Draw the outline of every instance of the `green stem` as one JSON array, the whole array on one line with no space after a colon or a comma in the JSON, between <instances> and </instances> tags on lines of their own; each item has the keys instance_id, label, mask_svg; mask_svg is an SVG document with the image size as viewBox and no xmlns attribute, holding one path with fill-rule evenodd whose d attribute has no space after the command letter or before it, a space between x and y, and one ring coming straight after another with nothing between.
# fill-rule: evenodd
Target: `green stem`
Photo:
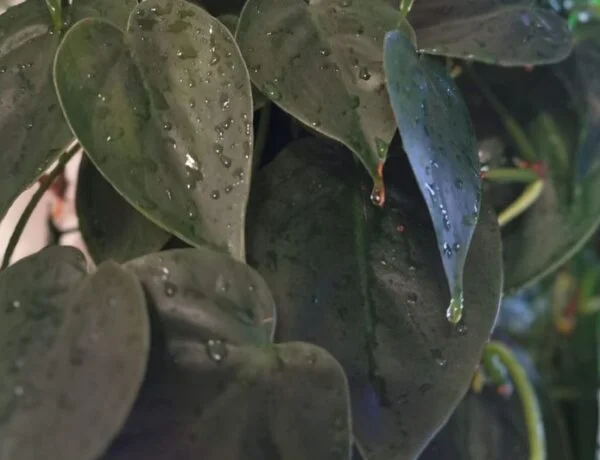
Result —
<instances>
[{"instance_id":1,"label":"green stem","mask_svg":"<svg viewBox=\"0 0 600 460\"><path fill-rule=\"evenodd\" d=\"M492 341L486 345L484 352L484 356L496 356L506 368L518 395L522 405L527 429L530 453L529 460L546 460L546 448L544 427L541 412L535 391L528 379L525 371L508 347L497 341Z\"/></svg>"},{"instance_id":2,"label":"green stem","mask_svg":"<svg viewBox=\"0 0 600 460\"><path fill-rule=\"evenodd\" d=\"M62 29L62 0L45 0L47 6L53 22L54 28L57 33Z\"/></svg>"},{"instance_id":3,"label":"green stem","mask_svg":"<svg viewBox=\"0 0 600 460\"><path fill-rule=\"evenodd\" d=\"M401 21L407 17L411 10L414 2L414 0L401 0L400 3L400 7Z\"/></svg>"},{"instance_id":4,"label":"green stem","mask_svg":"<svg viewBox=\"0 0 600 460\"><path fill-rule=\"evenodd\" d=\"M484 179L499 183L524 183L528 184L539 179L539 177L537 173L531 169L523 168L494 168L484 172Z\"/></svg>"},{"instance_id":5,"label":"green stem","mask_svg":"<svg viewBox=\"0 0 600 460\"><path fill-rule=\"evenodd\" d=\"M260 115L259 124L255 140L253 153L252 166L252 170L255 171L259 168L268 136L271 117L271 103L267 102L260 110Z\"/></svg>"},{"instance_id":6,"label":"green stem","mask_svg":"<svg viewBox=\"0 0 600 460\"><path fill-rule=\"evenodd\" d=\"M468 73L474 83L487 101L499 117L506 130L516 145L520 155L525 160L534 163L539 161L535 149L524 131L518 123L510 114L508 110L485 83L481 80L475 72L472 66L468 66Z\"/></svg>"},{"instance_id":7,"label":"green stem","mask_svg":"<svg viewBox=\"0 0 600 460\"><path fill-rule=\"evenodd\" d=\"M38 188L33 195L19 219L11 236L5 252L0 270L7 268L9 266L11 258L29 219L45 193L64 169L65 164L73 157L80 147L77 141L74 141L64 149L63 153L60 157L56 166L40 183Z\"/></svg>"},{"instance_id":8,"label":"green stem","mask_svg":"<svg viewBox=\"0 0 600 460\"><path fill-rule=\"evenodd\" d=\"M541 178L528 185L520 196L503 211L498 215L498 222L500 227L504 226L523 213L534 204L541 195L544 187L544 182Z\"/></svg>"}]
</instances>

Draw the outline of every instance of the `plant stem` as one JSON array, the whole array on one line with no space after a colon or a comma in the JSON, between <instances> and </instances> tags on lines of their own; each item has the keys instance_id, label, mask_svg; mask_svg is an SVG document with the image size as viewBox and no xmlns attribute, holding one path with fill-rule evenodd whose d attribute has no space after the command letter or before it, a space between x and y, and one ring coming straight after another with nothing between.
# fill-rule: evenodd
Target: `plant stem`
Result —
<instances>
[{"instance_id":1,"label":"plant stem","mask_svg":"<svg viewBox=\"0 0 600 460\"><path fill-rule=\"evenodd\" d=\"M537 173L531 169L523 168L493 168L483 173L483 177L484 179L499 183L530 183L535 181L540 178Z\"/></svg>"},{"instance_id":2,"label":"plant stem","mask_svg":"<svg viewBox=\"0 0 600 460\"><path fill-rule=\"evenodd\" d=\"M544 186L544 182L541 178L528 185L520 196L503 211L498 215L498 222L500 227L504 226L524 212L535 203L542 193Z\"/></svg>"},{"instance_id":3,"label":"plant stem","mask_svg":"<svg viewBox=\"0 0 600 460\"><path fill-rule=\"evenodd\" d=\"M484 355L497 357L506 368L516 390L522 405L527 429L529 445L529 460L545 460L546 456L546 448L544 427L541 412L535 391L528 379L525 371L507 346L497 341L492 341L485 346Z\"/></svg>"},{"instance_id":4,"label":"plant stem","mask_svg":"<svg viewBox=\"0 0 600 460\"><path fill-rule=\"evenodd\" d=\"M63 151L63 153L59 158L58 163L54 169L45 177L40 181L40 185L33 195L19 219L11 236L5 252L0 270L2 270L8 267L13 254L27 223L42 197L56 179L64 169L65 164L71 159L80 148L79 143L75 140L68 145Z\"/></svg>"},{"instance_id":5,"label":"plant stem","mask_svg":"<svg viewBox=\"0 0 600 460\"><path fill-rule=\"evenodd\" d=\"M410 11L413 5L414 1L415 0L401 0L400 3L400 11L401 17L402 19L406 18Z\"/></svg>"},{"instance_id":6,"label":"plant stem","mask_svg":"<svg viewBox=\"0 0 600 460\"><path fill-rule=\"evenodd\" d=\"M269 131L271 116L271 103L267 102L260 110L260 118L257 133L255 139L252 162L252 172L258 170L266 143Z\"/></svg>"},{"instance_id":7,"label":"plant stem","mask_svg":"<svg viewBox=\"0 0 600 460\"><path fill-rule=\"evenodd\" d=\"M511 115L508 110L485 83L481 80L475 72L472 66L468 66L468 73L474 83L499 117L506 130L516 145L520 156L526 161L534 163L539 161L535 150L527 135L517 122Z\"/></svg>"}]
</instances>

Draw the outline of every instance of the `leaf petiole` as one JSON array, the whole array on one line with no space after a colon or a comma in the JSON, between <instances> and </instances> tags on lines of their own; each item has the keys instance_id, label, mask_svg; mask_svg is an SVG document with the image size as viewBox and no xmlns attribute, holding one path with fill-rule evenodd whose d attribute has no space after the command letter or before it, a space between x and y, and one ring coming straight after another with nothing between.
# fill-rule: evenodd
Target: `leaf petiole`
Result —
<instances>
[{"instance_id":1,"label":"leaf petiole","mask_svg":"<svg viewBox=\"0 0 600 460\"><path fill-rule=\"evenodd\" d=\"M520 196L504 210L499 214L498 219L499 226L502 227L506 225L524 212L534 204L540 196L544 187L544 179L539 178L528 185Z\"/></svg>"},{"instance_id":2,"label":"leaf petiole","mask_svg":"<svg viewBox=\"0 0 600 460\"><path fill-rule=\"evenodd\" d=\"M52 171L40 181L40 185L32 197L19 219L12 234L4 254L0 270L3 270L9 266L13 254L27 223L44 194L46 193L56 178L60 175L68 161L80 150L80 146L77 140L73 140L69 145L64 148L63 152L59 158L58 163Z\"/></svg>"},{"instance_id":3,"label":"leaf petiole","mask_svg":"<svg viewBox=\"0 0 600 460\"><path fill-rule=\"evenodd\" d=\"M496 366L501 365L503 368L502 373L506 373L510 378L516 390L522 405L527 429L529 445L529 460L542 460L546 458L546 447L544 426L540 408L535 391L528 379L524 369L514 356L510 349L500 342L492 341L486 345L484 351L483 362L484 366L492 362ZM489 369L494 373L498 369Z\"/></svg>"},{"instance_id":4,"label":"leaf petiole","mask_svg":"<svg viewBox=\"0 0 600 460\"><path fill-rule=\"evenodd\" d=\"M405 19L410 12L414 3L414 0L401 0L400 2L400 6L401 22Z\"/></svg>"}]
</instances>

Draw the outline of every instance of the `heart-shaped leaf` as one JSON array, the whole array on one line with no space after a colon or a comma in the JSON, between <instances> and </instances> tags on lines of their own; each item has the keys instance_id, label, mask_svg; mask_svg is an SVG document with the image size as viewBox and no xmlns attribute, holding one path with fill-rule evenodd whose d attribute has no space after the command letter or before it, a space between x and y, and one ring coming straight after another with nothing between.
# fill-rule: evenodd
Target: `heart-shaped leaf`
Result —
<instances>
[{"instance_id":1,"label":"heart-shaped leaf","mask_svg":"<svg viewBox=\"0 0 600 460\"><path fill-rule=\"evenodd\" d=\"M157 224L193 245L211 244L228 250L237 259L244 259L244 218L249 185L252 144L252 105L250 83L244 63L232 36L222 24L203 10L182 0L176 0L165 5L159 0L148 0L139 4L133 12L125 35L107 22L95 19L82 20L68 32L57 53L54 71L55 83L64 112L72 129L94 163L111 184L137 209Z\"/></svg>"},{"instance_id":2,"label":"heart-shaped leaf","mask_svg":"<svg viewBox=\"0 0 600 460\"><path fill-rule=\"evenodd\" d=\"M84 157L81 162L77 181L78 185L76 192L76 205L80 231L90 255L96 263L106 260L112 260L123 262L161 249L166 243L170 237L169 233L157 226L137 211L119 195L97 170L88 158Z\"/></svg>"},{"instance_id":3,"label":"heart-shaped leaf","mask_svg":"<svg viewBox=\"0 0 600 460\"><path fill-rule=\"evenodd\" d=\"M181 336L186 330L196 338L218 338L237 344L251 344L262 345L270 343L273 335L275 308L269 288L258 273L246 265L238 262L230 257L207 248L173 250L143 256L128 263L126 267L134 271L142 282L151 301L158 310L168 332Z\"/></svg>"},{"instance_id":4,"label":"heart-shaped leaf","mask_svg":"<svg viewBox=\"0 0 600 460\"><path fill-rule=\"evenodd\" d=\"M583 123L582 141L577 153L575 167L577 180L581 180L599 166L600 162L600 41L597 37L600 29L596 29L596 34L589 39L584 40L577 45L571 58L556 68L556 72L561 76L580 112Z\"/></svg>"},{"instance_id":5,"label":"heart-shaped leaf","mask_svg":"<svg viewBox=\"0 0 600 460\"><path fill-rule=\"evenodd\" d=\"M29 0L0 14L0 132L1 146L0 157L2 164L0 171L0 218L2 218L16 197L40 175L44 170L60 153L72 137L67 125L64 120L55 93L51 77L52 60L59 41L59 35L53 33L52 19L43 1Z\"/></svg>"},{"instance_id":6,"label":"heart-shaped leaf","mask_svg":"<svg viewBox=\"0 0 600 460\"><path fill-rule=\"evenodd\" d=\"M309 2L300 0L249 0L242 11L236 36L249 67L252 80L272 100L284 110L300 121L323 134L344 144L360 159L376 182L381 184L378 169L386 159L388 147L396 128L385 89L385 78L383 72L383 40L385 31L396 27L398 12L383 2L368 0L326 0Z\"/></svg>"},{"instance_id":7,"label":"heart-shaped leaf","mask_svg":"<svg viewBox=\"0 0 600 460\"><path fill-rule=\"evenodd\" d=\"M71 460L95 460L106 448L121 428L133 404L145 373L149 342L149 331L144 294L136 278L113 263L102 264L93 275L86 277L85 260L82 254L71 248L51 247L8 268L0 274L0 322L2 342L0 365L0 403L2 448L0 455L2 459L37 460L44 458Z\"/></svg>"},{"instance_id":8,"label":"heart-shaped leaf","mask_svg":"<svg viewBox=\"0 0 600 460\"><path fill-rule=\"evenodd\" d=\"M466 105L453 81L443 66L430 57L419 57L409 39L397 30L386 33L384 48L385 69L388 91L404 147L433 221L437 239L437 243L453 300L448 310L448 318L455 323L460 320L463 291L463 269L479 213L481 194L481 182L475 136Z\"/></svg>"},{"instance_id":9,"label":"heart-shaped leaf","mask_svg":"<svg viewBox=\"0 0 600 460\"><path fill-rule=\"evenodd\" d=\"M366 190L360 188L360 182L368 180L342 148L313 138L292 144L259 174L251 201L248 243L249 258L263 275L273 291L278 311L277 337L282 340L302 340L322 346L338 359L345 369L351 387L354 433L369 458L391 460L415 457L450 414L465 393L495 319L501 288L501 264L500 241L496 218L487 205L483 209L466 265L464 322L457 327L446 321L445 310L450 297L435 242L435 237L425 205L406 161L401 157L390 157L385 172L389 200L383 210L372 206Z\"/></svg>"},{"instance_id":10,"label":"heart-shaped leaf","mask_svg":"<svg viewBox=\"0 0 600 460\"><path fill-rule=\"evenodd\" d=\"M106 456L105 460L154 458L159 452L162 458L218 460L273 460L277 459L304 460L310 458L329 460L348 460L351 441L350 420L347 384L341 367L326 351L312 345L300 343L269 345L273 328L274 304L266 284L253 269L207 249L171 251L147 256L127 264L140 277L159 313L170 356L164 356L163 346L156 346L152 368L125 430Z\"/></svg>"},{"instance_id":11,"label":"heart-shaped leaf","mask_svg":"<svg viewBox=\"0 0 600 460\"><path fill-rule=\"evenodd\" d=\"M486 63L507 66L539 65L561 61L568 56L572 48L571 35L564 20L551 11L536 7L528 0L419 0L414 3L409 19L416 32L419 51L431 54L481 61Z\"/></svg>"},{"instance_id":12,"label":"heart-shaped leaf","mask_svg":"<svg viewBox=\"0 0 600 460\"><path fill-rule=\"evenodd\" d=\"M512 398L507 399L497 393L490 387L480 395L469 393L458 407L446 425L438 434L419 458L419 460L479 460L483 459L490 460L530 460L527 436L527 429L525 425L519 399L514 393Z\"/></svg>"}]
</instances>

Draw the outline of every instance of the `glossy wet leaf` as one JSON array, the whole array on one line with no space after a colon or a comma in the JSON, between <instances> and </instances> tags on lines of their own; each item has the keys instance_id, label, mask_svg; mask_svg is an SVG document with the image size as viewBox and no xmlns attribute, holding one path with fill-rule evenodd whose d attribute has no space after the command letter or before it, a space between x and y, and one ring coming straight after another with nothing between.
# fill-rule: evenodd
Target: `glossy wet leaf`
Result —
<instances>
[{"instance_id":1,"label":"glossy wet leaf","mask_svg":"<svg viewBox=\"0 0 600 460\"><path fill-rule=\"evenodd\" d=\"M600 225L600 169L596 168L590 172L573 193L570 200L566 200L560 192L551 177L547 178L542 194L532 207L503 231L503 241L505 276L505 289L509 292L513 292L553 272L565 262L589 240ZM531 132L549 138L558 134L554 132L538 130ZM561 144L549 143L548 149ZM596 136L595 131L587 135ZM554 155L548 150L546 155ZM586 145L586 138L582 143ZM600 149L600 144L595 148Z\"/></svg>"},{"instance_id":2,"label":"glossy wet leaf","mask_svg":"<svg viewBox=\"0 0 600 460\"><path fill-rule=\"evenodd\" d=\"M482 459L491 460L527 460L531 459L524 416L519 398L515 392L508 398L497 393L496 388L491 386L486 388L479 394L469 392L465 397L442 430L439 432L419 458L419 460L478 460ZM546 435L548 460L572 460L572 455L567 440L564 424L554 404L545 391L540 390L538 396L542 405Z\"/></svg>"},{"instance_id":3,"label":"glossy wet leaf","mask_svg":"<svg viewBox=\"0 0 600 460\"><path fill-rule=\"evenodd\" d=\"M571 35L564 20L551 11L536 7L529 0L510 0L506 1L488 0L423 0L415 2L408 19L416 32L419 51L432 54L479 61L487 63L508 66L538 65L559 62L568 56L572 48Z\"/></svg>"},{"instance_id":4,"label":"glossy wet leaf","mask_svg":"<svg viewBox=\"0 0 600 460\"><path fill-rule=\"evenodd\" d=\"M104 178L87 157L83 157L81 162L78 175L76 194L76 205L79 228L87 249L93 260L97 263L107 260L114 260L118 262L124 262L146 254L160 250L170 238L170 234L150 221L124 200Z\"/></svg>"},{"instance_id":5,"label":"glossy wet leaf","mask_svg":"<svg viewBox=\"0 0 600 460\"><path fill-rule=\"evenodd\" d=\"M159 453L163 458L221 460L332 459L348 459L351 441L347 382L341 367L327 352L311 344L295 343L276 345L269 344L273 328L274 305L267 286L253 269L207 249L170 251L147 256L127 264L140 278L158 311L156 335L164 335L164 341L156 345L150 371L137 403L123 432L104 458L133 460L152 458Z\"/></svg>"},{"instance_id":6,"label":"glossy wet leaf","mask_svg":"<svg viewBox=\"0 0 600 460\"><path fill-rule=\"evenodd\" d=\"M72 128L91 159L105 177L136 209L159 225L192 245L208 244L227 250L238 259L244 259L244 220L249 181L252 146L252 106L250 83L244 63L231 35L221 23L200 8L181 0L163 5L159 0L149 0L138 5L132 14L127 34L123 34L108 23L89 19L80 22L68 32L57 54L55 65L55 82L64 111Z\"/></svg>"},{"instance_id":7,"label":"glossy wet leaf","mask_svg":"<svg viewBox=\"0 0 600 460\"><path fill-rule=\"evenodd\" d=\"M0 14L0 138L1 142L0 157L2 164L0 171L0 219L4 215L16 197L39 176L50 163L55 159L70 140L72 136L62 115L52 82L51 73L52 60L59 41L58 34L51 34L53 29L51 16L44 1L29 0Z\"/></svg>"},{"instance_id":8,"label":"glossy wet leaf","mask_svg":"<svg viewBox=\"0 0 600 460\"><path fill-rule=\"evenodd\" d=\"M369 200L369 190L360 187L369 181L342 148L313 138L291 145L259 174L251 201L248 243L249 260L266 279L273 292L278 310L277 338L282 341L301 340L316 344L328 350L344 367L351 387L354 433L371 460L399 460L416 456L457 405L467 388L495 318L501 287L501 262L499 234L495 217L488 206L484 206L466 265L464 322L457 327L447 322L445 312L450 298L435 242L435 237L426 208L406 160L398 155L399 146L391 146L396 156L390 157L384 173L388 188L388 201L383 209L373 207Z\"/></svg>"},{"instance_id":9,"label":"glossy wet leaf","mask_svg":"<svg viewBox=\"0 0 600 460\"><path fill-rule=\"evenodd\" d=\"M600 163L600 41L597 37L600 32L600 28L596 28L594 36L577 44L570 59L555 70L561 76L580 114L583 126L582 141L577 151L575 169L577 179L582 180L589 173L596 169Z\"/></svg>"},{"instance_id":10,"label":"glossy wet leaf","mask_svg":"<svg viewBox=\"0 0 600 460\"><path fill-rule=\"evenodd\" d=\"M437 245L443 264L453 300L460 304L463 288L463 269L479 213L481 194L481 182L475 135L467 108L458 89L442 64L429 57L419 57L409 39L399 31L386 33L384 49L385 68L388 90L404 148L432 218L437 239ZM460 317L460 310L453 304L448 316Z\"/></svg>"},{"instance_id":11,"label":"glossy wet leaf","mask_svg":"<svg viewBox=\"0 0 600 460\"><path fill-rule=\"evenodd\" d=\"M113 263L102 264L93 275L86 275L84 256L73 248L51 247L8 268L0 274L2 346L0 364L0 403L2 448L0 459L38 460L42 458L58 458L66 460L94 460L103 452L120 430L131 409L144 376L149 345L149 328L143 292L136 278Z\"/></svg>"},{"instance_id":12,"label":"glossy wet leaf","mask_svg":"<svg viewBox=\"0 0 600 460\"><path fill-rule=\"evenodd\" d=\"M382 53L384 33L396 27L398 15L396 10L384 3L367 0L327 0L315 2L296 0L249 0L241 13L236 37L249 67L252 80L269 98L299 121L327 136L343 143L358 156L373 178L377 180L377 167L386 159L388 146L396 129L385 88Z\"/></svg>"},{"instance_id":13,"label":"glossy wet leaf","mask_svg":"<svg viewBox=\"0 0 600 460\"><path fill-rule=\"evenodd\" d=\"M254 111L259 110L267 104L268 99L261 93L254 84L252 87L252 93L253 107ZM232 34L235 34L238 22L239 16L232 14L227 14L217 17L228 29Z\"/></svg>"},{"instance_id":14,"label":"glossy wet leaf","mask_svg":"<svg viewBox=\"0 0 600 460\"><path fill-rule=\"evenodd\" d=\"M261 348L247 346L219 345L219 351L227 350L223 360L216 362L211 356L207 344L176 341L170 346L175 362L166 362L150 375L122 435L102 459L107 460L139 460L153 458L159 452L162 458L176 458L180 460L276 460L280 459L303 460L310 458L329 460L348 460L351 442L348 394L345 377L340 366L327 352L310 344L293 343Z\"/></svg>"},{"instance_id":15,"label":"glossy wet leaf","mask_svg":"<svg viewBox=\"0 0 600 460\"><path fill-rule=\"evenodd\" d=\"M160 313L162 321L166 323L167 331L173 329L175 334L183 335L182 330L204 340L215 337L235 343L252 343L258 345L269 343L273 335L275 316L275 308L269 288L258 273L246 265L236 261L230 257L207 248L181 249L146 255L128 263L126 267L135 272L142 282L152 303Z\"/></svg>"}]
</instances>

